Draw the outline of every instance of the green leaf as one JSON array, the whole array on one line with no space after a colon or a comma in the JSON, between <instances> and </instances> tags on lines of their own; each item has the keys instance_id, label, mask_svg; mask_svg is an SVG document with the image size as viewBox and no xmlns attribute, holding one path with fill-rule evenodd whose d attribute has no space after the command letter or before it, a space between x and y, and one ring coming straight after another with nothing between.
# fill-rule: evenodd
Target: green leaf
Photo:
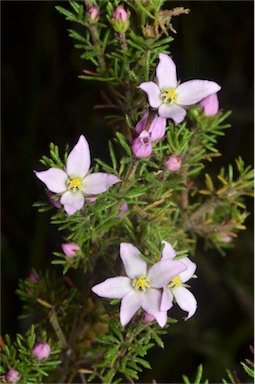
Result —
<instances>
[{"instance_id":1,"label":"green leaf","mask_svg":"<svg viewBox=\"0 0 255 384\"><path fill-rule=\"evenodd\" d=\"M254 369L253 367L249 367L246 363L242 362L241 363L241 364L243 367L245 371L250 377L254 378Z\"/></svg>"},{"instance_id":2,"label":"green leaf","mask_svg":"<svg viewBox=\"0 0 255 384\"><path fill-rule=\"evenodd\" d=\"M127 142L127 138L121 133L120 132L116 132L116 136L120 144L129 156L132 156L132 154L130 146Z\"/></svg>"}]
</instances>

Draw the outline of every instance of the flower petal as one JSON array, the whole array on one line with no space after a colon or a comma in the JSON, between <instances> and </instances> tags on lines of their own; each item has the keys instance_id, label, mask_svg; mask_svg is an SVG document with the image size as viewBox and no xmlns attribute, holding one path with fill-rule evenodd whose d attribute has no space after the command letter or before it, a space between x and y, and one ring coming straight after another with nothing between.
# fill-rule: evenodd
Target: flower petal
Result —
<instances>
[{"instance_id":1,"label":"flower petal","mask_svg":"<svg viewBox=\"0 0 255 384\"><path fill-rule=\"evenodd\" d=\"M161 288L169 283L171 279L187 268L185 264L184 264L180 261L167 260L163 260L158 262L153 265L152 266L149 271L148 276L150 283L153 288Z\"/></svg>"},{"instance_id":2,"label":"flower petal","mask_svg":"<svg viewBox=\"0 0 255 384\"><path fill-rule=\"evenodd\" d=\"M160 61L156 69L156 73L160 89L169 88L174 88L178 85L177 84L176 65L175 64L171 58L167 55L163 53L160 53L159 56Z\"/></svg>"},{"instance_id":3,"label":"flower petal","mask_svg":"<svg viewBox=\"0 0 255 384\"><path fill-rule=\"evenodd\" d=\"M145 158L151 155L152 151L152 144L150 134L146 131L144 129L138 137L133 140L131 147L133 153L136 157L141 158Z\"/></svg>"},{"instance_id":4,"label":"flower petal","mask_svg":"<svg viewBox=\"0 0 255 384\"><path fill-rule=\"evenodd\" d=\"M166 287L164 287L163 290L161 302L160 309L162 311L168 311L173 305L173 295L171 291L171 290Z\"/></svg>"},{"instance_id":5,"label":"flower petal","mask_svg":"<svg viewBox=\"0 0 255 384\"><path fill-rule=\"evenodd\" d=\"M144 293L142 303L142 307L145 311L154 316L160 326L162 327L166 324L167 318L167 314L161 311L160 312L161 296L162 296L160 292L156 289L153 289L153 288L148 290Z\"/></svg>"},{"instance_id":6,"label":"flower petal","mask_svg":"<svg viewBox=\"0 0 255 384\"><path fill-rule=\"evenodd\" d=\"M139 135L144 129L146 124L147 118L148 120L149 113L150 112L146 111L143 116L142 119L137 122L135 129L135 130Z\"/></svg>"},{"instance_id":7,"label":"flower petal","mask_svg":"<svg viewBox=\"0 0 255 384\"><path fill-rule=\"evenodd\" d=\"M66 173L62 170L57 168L51 168L45 171L37 172L35 171L36 176L42 181L51 192L58 193L63 193L67 188L67 182L68 178Z\"/></svg>"},{"instance_id":8,"label":"flower petal","mask_svg":"<svg viewBox=\"0 0 255 384\"><path fill-rule=\"evenodd\" d=\"M140 84L139 88L140 88L145 92L146 92L148 97L149 103L152 108L158 108L161 104L162 102L160 98L160 89L156 83L149 81L151 82L144 82Z\"/></svg>"},{"instance_id":9,"label":"flower petal","mask_svg":"<svg viewBox=\"0 0 255 384\"><path fill-rule=\"evenodd\" d=\"M219 108L219 102L218 97L216 93L212 94L203 99L200 103L203 108L205 115L209 116L213 116L214 115L218 112Z\"/></svg>"},{"instance_id":10,"label":"flower petal","mask_svg":"<svg viewBox=\"0 0 255 384\"><path fill-rule=\"evenodd\" d=\"M165 134L166 126L166 119L162 117L158 116L156 116L153 120L150 126L149 131L151 136L151 140L154 141L160 140Z\"/></svg>"},{"instance_id":11,"label":"flower petal","mask_svg":"<svg viewBox=\"0 0 255 384\"><path fill-rule=\"evenodd\" d=\"M170 118L171 119L177 124L181 123L184 119L186 115L186 113L185 109L178 105L174 104L169 105L165 104L163 104L159 107L158 112L159 116L166 118Z\"/></svg>"},{"instance_id":12,"label":"flower petal","mask_svg":"<svg viewBox=\"0 0 255 384\"><path fill-rule=\"evenodd\" d=\"M60 202L64 207L65 210L69 216L73 214L82 208L84 204L84 196L80 193L78 192L74 193L70 191L66 191L62 196L60 200Z\"/></svg>"},{"instance_id":13,"label":"flower petal","mask_svg":"<svg viewBox=\"0 0 255 384\"><path fill-rule=\"evenodd\" d=\"M127 294L133 290L131 286L131 282L129 278L125 276L118 276L120 277L115 277L106 279L105 281L96 285L91 288L94 293L101 297L113 299L116 298L122 298Z\"/></svg>"},{"instance_id":14,"label":"flower petal","mask_svg":"<svg viewBox=\"0 0 255 384\"><path fill-rule=\"evenodd\" d=\"M94 173L90 174L84 178L83 187L83 192L87 194L99 194L104 192L108 190L110 186L114 185L116 183L121 181L117 176L105 173L99 172L98 173Z\"/></svg>"},{"instance_id":15,"label":"flower petal","mask_svg":"<svg viewBox=\"0 0 255 384\"><path fill-rule=\"evenodd\" d=\"M206 97L214 93L218 92L221 88L216 82L205 80L191 80L181 84L177 87L176 92L178 94L177 101L176 101L178 105L181 105L186 106L195 104L199 102Z\"/></svg>"},{"instance_id":16,"label":"flower petal","mask_svg":"<svg viewBox=\"0 0 255 384\"><path fill-rule=\"evenodd\" d=\"M88 143L86 139L83 135L81 135L77 143L69 154L67 160L66 168L67 170L67 174L70 176L78 176L83 177L88 173L90 166L90 151Z\"/></svg>"},{"instance_id":17,"label":"flower petal","mask_svg":"<svg viewBox=\"0 0 255 384\"><path fill-rule=\"evenodd\" d=\"M121 243L120 246L120 256L123 262L126 273L129 278L133 279L136 277L141 276L139 275L146 276L147 274L147 263L139 256L141 253L135 246L129 243Z\"/></svg>"},{"instance_id":18,"label":"flower petal","mask_svg":"<svg viewBox=\"0 0 255 384\"><path fill-rule=\"evenodd\" d=\"M195 263L191 261L188 257L185 257L179 260L186 265L187 269L179 274L179 278L180 277L182 282L184 283L188 281L194 274L197 267Z\"/></svg>"},{"instance_id":19,"label":"flower petal","mask_svg":"<svg viewBox=\"0 0 255 384\"><path fill-rule=\"evenodd\" d=\"M131 292L130 292L122 298L120 309L120 321L122 325L123 326L124 326L130 321L133 316L141 306L143 293L133 291Z\"/></svg>"},{"instance_id":20,"label":"flower petal","mask_svg":"<svg viewBox=\"0 0 255 384\"><path fill-rule=\"evenodd\" d=\"M176 255L176 253L174 249L171 244L164 240L161 242L165 245L164 246L162 253L162 258L161 260L169 259L173 259Z\"/></svg>"},{"instance_id":21,"label":"flower petal","mask_svg":"<svg viewBox=\"0 0 255 384\"><path fill-rule=\"evenodd\" d=\"M191 317L193 316L196 311L197 307L197 302L194 296L187 288L183 287L179 287L171 290L174 296L177 303L181 309L188 312L188 316L183 319L187 320Z\"/></svg>"}]
</instances>

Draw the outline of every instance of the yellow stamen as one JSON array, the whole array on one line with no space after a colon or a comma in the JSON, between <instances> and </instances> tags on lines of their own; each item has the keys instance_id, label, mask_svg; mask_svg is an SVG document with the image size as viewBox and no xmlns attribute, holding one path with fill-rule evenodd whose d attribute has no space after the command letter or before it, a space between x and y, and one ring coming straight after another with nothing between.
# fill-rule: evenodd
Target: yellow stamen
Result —
<instances>
[{"instance_id":1,"label":"yellow stamen","mask_svg":"<svg viewBox=\"0 0 255 384\"><path fill-rule=\"evenodd\" d=\"M133 279L132 285L136 290L141 291L146 291L150 286L148 278L144 276L140 276L137 278Z\"/></svg>"},{"instance_id":2,"label":"yellow stamen","mask_svg":"<svg viewBox=\"0 0 255 384\"><path fill-rule=\"evenodd\" d=\"M161 100L162 100L164 104L173 104L176 99L178 95L176 92L176 88L166 88L161 91Z\"/></svg>"},{"instance_id":3,"label":"yellow stamen","mask_svg":"<svg viewBox=\"0 0 255 384\"><path fill-rule=\"evenodd\" d=\"M169 285L170 288L176 288L181 286L182 285L181 278L179 276L175 276L171 281Z\"/></svg>"},{"instance_id":4,"label":"yellow stamen","mask_svg":"<svg viewBox=\"0 0 255 384\"><path fill-rule=\"evenodd\" d=\"M68 181L68 189L73 191L74 192L81 189L82 185L82 178L78 177L70 177Z\"/></svg>"}]
</instances>

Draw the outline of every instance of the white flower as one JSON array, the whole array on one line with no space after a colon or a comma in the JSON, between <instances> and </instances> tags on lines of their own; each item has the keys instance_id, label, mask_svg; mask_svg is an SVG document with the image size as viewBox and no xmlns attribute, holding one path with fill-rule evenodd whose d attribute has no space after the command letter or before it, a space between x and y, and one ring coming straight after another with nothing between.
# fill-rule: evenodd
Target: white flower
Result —
<instances>
[{"instance_id":1,"label":"white flower","mask_svg":"<svg viewBox=\"0 0 255 384\"><path fill-rule=\"evenodd\" d=\"M196 311L197 307L197 302L193 294L185 287L185 283L193 276L196 269L196 264L186 257L179 260L186 265L186 270L179 273L172 277L170 283L164 287L163 291L161 304L160 309L163 311L168 311L173 305L173 299L175 299L179 307L183 310L188 312L188 316L184 319L187 320L193 316ZM172 246L168 242L164 241L163 242L165 245L162 254L162 260L172 260L176 254Z\"/></svg>"},{"instance_id":2,"label":"white flower","mask_svg":"<svg viewBox=\"0 0 255 384\"><path fill-rule=\"evenodd\" d=\"M187 81L181 84L177 83L176 66L172 59L168 55L161 53L159 56L159 63L156 69L158 84L151 81L141 83L139 87L146 92L148 97L150 106L157 109L160 117L173 119L176 124L183 122L186 113L185 107L196 104L206 97L219 91L221 88L218 84L212 81L204 80L193 80Z\"/></svg>"},{"instance_id":3,"label":"white flower","mask_svg":"<svg viewBox=\"0 0 255 384\"><path fill-rule=\"evenodd\" d=\"M167 319L167 311L160 311L161 298L162 294L159 289L163 287L168 283L170 279L186 269L186 267L182 262L169 259L168 260L160 261L148 268L146 263L140 256L140 251L134 245L127 243L120 243L120 256L123 262L127 276L122 276L110 278L101 283L94 286L91 290L99 296L106 298L117 298L122 299L120 310L120 321L123 326L128 323L139 308L143 308L147 312L154 317L161 327L165 326Z\"/></svg>"},{"instance_id":4,"label":"white flower","mask_svg":"<svg viewBox=\"0 0 255 384\"><path fill-rule=\"evenodd\" d=\"M122 181L116 176L101 172L95 173L89 173L90 165L90 152L88 142L82 134L77 143L69 154L67 160L65 171L58 168L51 168L45 171L35 172L36 176L45 184L50 191L62 195L60 201L68 215L72 215L83 207L85 199L84 195L96 195L107 191L109 187L116 183Z\"/></svg>"}]
</instances>

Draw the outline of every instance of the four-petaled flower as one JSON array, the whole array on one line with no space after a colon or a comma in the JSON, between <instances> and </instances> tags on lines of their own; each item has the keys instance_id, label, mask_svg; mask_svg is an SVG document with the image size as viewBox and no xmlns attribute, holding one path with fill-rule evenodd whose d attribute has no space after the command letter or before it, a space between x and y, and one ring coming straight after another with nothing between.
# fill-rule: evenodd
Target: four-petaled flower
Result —
<instances>
[{"instance_id":1,"label":"four-petaled flower","mask_svg":"<svg viewBox=\"0 0 255 384\"><path fill-rule=\"evenodd\" d=\"M77 143L69 154L67 160L66 169L62 170L58 168L49 168L47 171L35 172L36 176L45 184L50 191L62 195L60 201L68 215L72 215L83 207L85 198L84 195L96 195L107 191L109 187L118 182L120 182L120 180L117 176L101 172L95 173L89 173L90 165L90 153L89 146L85 138L82 134Z\"/></svg>"},{"instance_id":2,"label":"four-petaled flower","mask_svg":"<svg viewBox=\"0 0 255 384\"><path fill-rule=\"evenodd\" d=\"M180 261L175 261L171 259L170 254L168 259L157 262L148 268L147 264L140 256L140 251L133 245L129 243L120 243L120 254L127 276L122 276L109 278L93 287L91 290L99 296L112 299L117 298L122 299L120 309L120 321L123 326L127 324L138 310L140 307L153 316L161 327L165 326L167 319L167 311L160 311L161 299L162 295L160 289L167 285L171 279L180 273L186 270L186 265Z\"/></svg>"},{"instance_id":3,"label":"four-petaled flower","mask_svg":"<svg viewBox=\"0 0 255 384\"><path fill-rule=\"evenodd\" d=\"M193 316L196 311L197 307L197 302L193 294L185 287L185 283L193 276L196 269L196 264L187 257L183 257L180 261L186 265L186 270L182 271L174 276L170 281L163 289L163 291L160 309L163 311L168 311L173 305L173 299L175 299L179 307L183 310L188 312L188 316L184 319L187 320ZM165 245L162 254L162 260L172 260L176 255L176 253L172 246L168 242L164 241L163 242Z\"/></svg>"},{"instance_id":4,"label":"four-petaled flower","mask_svg":"<svg viewBox=\"0 0 255 384\"><path fill-rule=\"evenodd\" d=\"M196 104L206 97L219 91L221 88L218 84L212 81L202 80L193 80L187 81L181 84L177 83L176 66L172 59L165 54L161 53L159 55L159 64L157 65L156 72L158 83L150 81L141 83L139 87L140 88L147 93L150 106L157 109L160 117L173 119L176 124L183 122L186 113L185 107Z\"/></svg>"}]
</instances>

